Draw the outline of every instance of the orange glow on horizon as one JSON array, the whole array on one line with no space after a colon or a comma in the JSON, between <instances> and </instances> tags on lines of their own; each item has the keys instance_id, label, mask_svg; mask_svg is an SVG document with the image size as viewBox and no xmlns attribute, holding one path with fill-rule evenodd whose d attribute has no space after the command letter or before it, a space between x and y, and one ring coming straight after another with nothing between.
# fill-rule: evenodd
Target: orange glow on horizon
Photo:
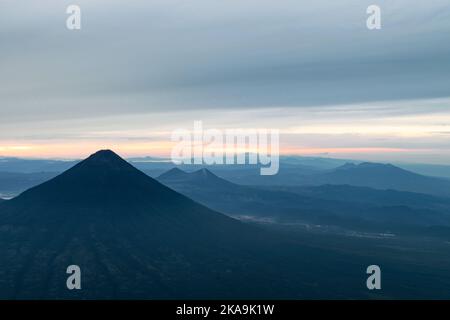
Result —
<instances>
[{"instance_id":1,"label":"orange glow on horizon","mask_svg":"<svg viewBox=\"0 0 450 320\"><path fill-rule=\"evenodd\" d=\"M82 142L63 143L62 142L26 144L20 145L16 143L4 143L0 144L0 156L12 157L41 158L76 159L84 158L101 149L110 149L125 157L153 156L156 157L170 157L172 149L177 142L165 141L154 141L146 143L125 141L121 142L113 142L86 141ZM314 148L304 147L286 146L280 148L280 155L315 155L338 154L379 154L396 153L417 152L430 151L426 150L395 148L369 147L333 147L335 148L321 147ZM227 150L223 147L222 151Z\"/></svg>"},{"instance_id":2,"label":"orange glow on horizon","mask_svg":"<svg viewBox=\"0 0 450 320\"><path fill-rule=\"evenodd\" d=\"M339 154L343 153L348 154L356 153L360 154L383 153L394 153L392 152L398 153L416 151L414 152L420 151L424 151L422 150L413 149L395 148L369 147L359 147L325 148L327 147L319 148L302 148L288 147L284 148L282 154L301 154L308 155L329 153L334 154Z\"/></svg>"},{"instance_id":3,"label":"orange glow on horizon","mask_svg":"<svg viewBox=\"0 0 450 320\"><path fill-rule=\"evenodd\" d=\"M0 144L0 156L13 157L40 158L80 159L84 158L97 151L103 149L111 149L124 157L143 156L147 156L164 157L170 155L170 151L173 146L173 142L166 142L162 141L145 143L139 142L119 142L113 143L109 142L89 141L84 142L68 143L59 142L55 143L29 144L22 146L4 143Z\"/></svg>"}]
</instances>

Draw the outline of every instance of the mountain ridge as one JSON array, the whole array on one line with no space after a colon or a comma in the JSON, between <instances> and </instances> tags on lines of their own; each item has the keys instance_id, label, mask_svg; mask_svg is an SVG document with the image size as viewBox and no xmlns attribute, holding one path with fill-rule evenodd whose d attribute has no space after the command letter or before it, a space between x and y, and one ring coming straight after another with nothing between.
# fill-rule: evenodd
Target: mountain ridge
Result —
<instances>
[{"instance_id":1,"label":"mountain ridge","mask_svg":"<svg viewBox=\"0 0 450 320\"><path fill-rule=\"evenodd\" d=\"M391 164L384 164L368 162L357 164L345 164L332 170L314 175L304 177L301 185L309 185L314 186L330 184L333 185L348 185L374 188L384 190L391 189L395 190L412 192L450 197L450 181L445 179L425 176L406 170Z\"/></svg>"},{"instance_id":2,"label":"mountain ridge","mask_svg":"<svg viewBox=\"0 0 450 320\"><path fill-rule=\"evenodd\" d=\"M249 225L212 210L159 183L138 170L116 155L103 151L79 163L64 173L9 200L0 203L0 271L0 298L31 299L72 299L193 298L280 297L295 296L299 286L304 286L299 255L293 255L288 247L280 243L280 239L257 227ZM81 267L83 278L83 290L71 291L66 288L66 267L75 264ZM287 268L282 264L288 257L298 268L283 271L286 275L279 276L278 270ZM260 279L272 279L270 284ZM286 276L292 284L287 285ZM273 292L274 285L278 290Z\"/></svg>"}]
</instances>

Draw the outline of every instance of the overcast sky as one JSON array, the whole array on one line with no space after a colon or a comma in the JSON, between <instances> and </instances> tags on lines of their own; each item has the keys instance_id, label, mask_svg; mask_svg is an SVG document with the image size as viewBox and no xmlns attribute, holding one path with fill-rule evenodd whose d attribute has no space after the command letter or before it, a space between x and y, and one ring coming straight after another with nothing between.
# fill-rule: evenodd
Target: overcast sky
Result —
<instances>
[{"instance_id":1,"label":"overcast sky","mask_svg":"<svg viewBox=\"0 0 450 320\"><path fill-rule=\"evenodd\" d=\"M132 1L96 0L62 1L0 0L0 155L78 157L103 147L113 147L128 155L160 155L167 154L171 132L178 128L192 128L193 120L203 120L204 126L212 128L273 127L281 129L283 150L287 153L314 154L385 161L394 160L421 162L448 163L450 159L450 12L449 0L419 1L397 0L381 1L349 0L338 1L268 0L162 0ZM66 7L71 4L80 5L82 12L82 30L70 32L66 27ZM380 5L382 15L382 29L371 31L366 28L367 7L372 4Z\"/></svg>"}]
</instances>

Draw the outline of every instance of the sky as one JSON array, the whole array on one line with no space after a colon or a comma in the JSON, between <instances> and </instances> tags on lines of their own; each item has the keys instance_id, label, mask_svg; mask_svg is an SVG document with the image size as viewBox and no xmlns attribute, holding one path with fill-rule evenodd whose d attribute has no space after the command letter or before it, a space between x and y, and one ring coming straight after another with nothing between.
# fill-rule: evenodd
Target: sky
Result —
<instances>
[{"instance_id":1,"label":"sky","mask_svg":"<svg viewBox=\"0 0 450 320\"><path fill-rule=\"evenodd\" d=\"M178 128L192 129L194 121L201 120L205 128L273 128L281 130L280 145L282 154L315 155L388 162L393 161L439 163L450 163L450 6L448 0L420 1L396 0L383 1L349 0L336 1L270 0L173 0L121 1L113 0L31 1L1 0L0 5L0 156L75 158L83 157L99 149L111 148L126 156L168 156L172 147L171 133ZM66 29L66 7L75 3L81 7L81 30ZM381 30L367 30L367 7L373 4L381 7Z\"/></svg>"}]
</instances>

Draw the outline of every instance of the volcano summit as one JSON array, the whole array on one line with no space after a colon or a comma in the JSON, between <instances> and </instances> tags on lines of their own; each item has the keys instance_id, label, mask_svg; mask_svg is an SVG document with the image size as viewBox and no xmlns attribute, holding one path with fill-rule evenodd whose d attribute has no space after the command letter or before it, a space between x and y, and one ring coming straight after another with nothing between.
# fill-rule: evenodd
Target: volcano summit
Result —
<instances>
[{"instance_id":1,"label":"volcano summit","mask_svg":"<svg viewBox=\"0 0 450 320\"><path fill-rule=\"evenodd\" d=\"M213 211L166 187L135 168L112 151L101 150L55 178L26 191L14 199L2 202L0 208L0 298L88 298L191 298L272 296L273 279L277 279L278 270L272 266L278 254L273 256L269 252L279 252L269 240L265 232ZM66 286L66 268L70 265L79 265L82 275L82 289L69 291ZM286 295L290 289L285 284L280 284L276 294Z\"/></svg>"}]
</instances>

